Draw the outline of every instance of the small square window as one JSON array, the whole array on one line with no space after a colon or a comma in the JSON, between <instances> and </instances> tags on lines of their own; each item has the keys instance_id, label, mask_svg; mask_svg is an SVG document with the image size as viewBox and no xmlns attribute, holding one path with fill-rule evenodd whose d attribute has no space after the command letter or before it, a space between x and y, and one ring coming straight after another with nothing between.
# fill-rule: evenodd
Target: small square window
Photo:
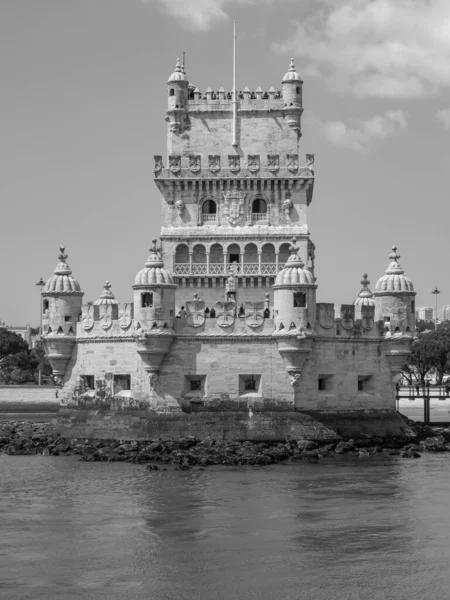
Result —
<instances>
[{"instance_id":1,"label":"small square window","mask_svg":"<svg viewBox=\"0 0 450 600\"><path fill-rule=\"evenodd\" d=\"M325 378L319 378L318 381L318 390L320 391L324 391L326 388L326 382Z\"/></svg>"},{"instance_id":2,"label":"small square window","mask_svg":"<svg viewBox=\"0 0 450 600\"><path fill-rule=\"evenodd\" d=\"M85 387L90 390L94 390L95 388L94 375L84 375L82 376L84 383Z\"/></svg>"},{"instance_id":3,"label":"small square window","mask_svg":"<svg viewBox=\"0 0 450 600\"><path fill-rule=\"evenodd\" d=\"M66 315L65 317L64 315L64 320L66 323L71 321L71 317Z\"/></svg>"},{"instance_id":4,"label":"small square window","mask_svg":"<svg viewBox=\"0 0 450 600\"><path fill-rule=\"evenodd\" d=\"M239 395L256 394L261 395L261 375L257 374L246 374L244 375L239 375Z\"/></svg>"},{"instance_id":5,"label":"small square window","mask_svg":"<svg viewBox=\"0 0 450 600\"><path fill-rule=\"evenodd\" d=\"M360 379L358 381L358 391L363 391L364 389L364 380Z\"/></svg>"},{"instance_id":6,"label":"small square window","mask_svg":"<svg viewBox=\"0 0 450 600\"><path fill-rule=\"evenodd\" d=\"M153 307L153 293L148 292L146 293L142 293L141 296L141 307L144 308L149 308Z\"/></svg>"},{"instance_id":7,"label":"small square window","mask_svg":"<svg viewBox=\"0 0 450 600\"><path fill-rule=\"evenodd\" d=\"M362 375L358 376L358 391L362 391L369 392L370 394L371 388L371 382L372 376L370 375Z\"/></svg>"},{"instance_id":8,"label":"small square window","mask_svg":"<svg viewBox=\"0 0 450 600\"><path fill-rule=\"evenodd\" d=\"M185 394L189 397L195 397L200 398L205 395L205 391L206 375L186 375L185 378Z\"/></svg>"},{"instance_id":9,"label":"small square window","mask_svg":"<svg viewBox=\"0 0 450 600\"><path fill-rule=\"evenodd\" d=\"M49 311L49 300L45 299L47 300L43 300L43 310L44 314L48 309Z\"/></svg>"},{"instance_id":10,"label":"small square window","mask_svg":"<svg viewBox=\"0 0 450 600\"><path fill-rule=\"evenodd\" d=\"M131 375L123 374L116 374L118 375L114 375L114 394L116 394L124 390L130 390L131 388Z\"/></svg>"},{"instance_id":11,"label":"small square window","mask_svg":"<svg viewBox=\"0 0 450 600\"><path fill-rule=\"evenodd\" d=\"M293 306L296 308L305 308L306 306L306 294L302 292L294 292L293 295Z\"/></svg>"}]
</instances>

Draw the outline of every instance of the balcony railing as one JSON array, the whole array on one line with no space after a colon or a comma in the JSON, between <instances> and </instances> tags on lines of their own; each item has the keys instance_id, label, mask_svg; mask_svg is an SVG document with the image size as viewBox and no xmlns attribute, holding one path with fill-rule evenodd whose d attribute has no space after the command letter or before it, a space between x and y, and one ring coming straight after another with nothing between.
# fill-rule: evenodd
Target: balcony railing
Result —
<instances>
[{"instance_id":1,"label":"balcony railing","mask_svg":"<svg viewBox=\"0 0 450 600\"><path fill-rule=\"evenodd\" d=\"M268 221L268 213L252 213L252 222Z\"/></svg>"},{"instance_id":2,"label":"balcony railing","mask_svg":"<svg viewBox=\"0 0 450 600\"><path fill-rule=\"evenodd\" d=\"M208 263L193 263L191 267L188 263L174 264L174 275L197 276L201 275L214 276L224 276L228 274L229 264L225 267L223 263L210 263L208 268ZM244 263L244 265L240 265L235 264L236 276L276 276L277 272L277 263L261 263L261 266L257 263ZM278 264L278 271L284 268L284 263Z\"/></svg>"},{"instance_id":3,"label":"balcony railing","mask_svg":"<svg viewBox=\"0 0 450 600\"><path fill-rule=\"evenodd\" d=\"M215 214L202 214L203 223L204 222L213 222L217 221L217 215Z\"/></svg>"}]
</instances>

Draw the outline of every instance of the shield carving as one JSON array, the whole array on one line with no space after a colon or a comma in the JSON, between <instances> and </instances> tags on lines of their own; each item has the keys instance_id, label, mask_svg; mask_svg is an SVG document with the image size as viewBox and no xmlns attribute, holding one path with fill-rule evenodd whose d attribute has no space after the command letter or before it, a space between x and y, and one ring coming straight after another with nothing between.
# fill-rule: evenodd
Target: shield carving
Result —
<instances>
[{"instance_id":1,"label":"shield carving","mask_svg":"<svg viewBox=\"0 0 450 600\"><path fill-rule=\"evenodd\" d=\"M262 325L264 321L264 302L245 302L245 320L247 324L252 328L256 328Z\"/></svg>"},{"instance_id":2,"label":"shield carving","mask_svg":"<svg viewBox=\"0 0 450 600\"><path fill-rule=\"evenodd\" d=\"M236 155L230 155L228 156L229 164L229 170L234 173L235 173L239 172L240 168L240 156Z\"/></svg>"},{"instance_id":3,"label":"shield carving","mask_svg":"<svg viewBox=\"0 0 450 600\"><path fill-rule=\"evenodd\" d=\"M129 328L132 322L131 309L131 308L130 304L126 303L123 307L122 311L119 314L119 323L122 330L125 330Z\"/></svg>"},{"instance_id":4,"label":"shield carving","mask_svg":"<svg viewBox=\"0 0 450 600\"><path fill-rule=\"evenodd\" d=\"M89 304L86 309L84 316L82 318L83 327L86 331L90 330L94 326L93 305Z\"/></svg>"},{"instance_id":5,"label":"shield carving","mask_svg":"<svg viewBox=\"0 0 450 600\"><path fill-rule=\"evenodd\" d=\"M111 305L106 305L104 309L104 313L100 318L101 323L101 327L105 330L107 330L112 326Z\"/></svg>"},{"instance_id":6,"label":"shield carving","mask_svg":"<svg viewBox=\"0 0 450 600\"><path fill-rule=\"evenodd\" d=\"M288 154L287 157L287 166L288 170L294 173L298 172L299 164L299 159L298 154Z\"/></svg>"},{"instance_id":7,"label":"shield carving","mask_svg":"<svg viewBox=\"0 0 450 600\"><path fill-rule=\"evenodd\" d=\"M325 329L329 329L333 327L335 319L334 318L334 304L330 303L318 303L317 305L318 317L319 323L321 327Z\"/></svg>"},{"instance_id":8,"label":"shield carving","mask_svg":"<svg viewBox=\"0 0 450 600\"><path fill-rule=\"evenodd\" d=\"M248 158L248 168L252 173L259 171L260 167L260 155L249 155Z\"/></svg>"},{"instance_id":9,"label":"shield carving","mask_svg":"<svg viewBox=\"0 0 450 600\"><path fill-rule=\"evenodd\" d=\"M272 172L277 172L279 169L279 155L268 155L268 170Z\"/></svg>"},{"instance_id":10,"label":"shield carving","mask_svg":"<svg viewBox=\"0 0 450 600\"><path fill-rule=\"evenodd\" d=\"M186 301L186 318L187 324L193 327L198 327L202 326L205 321L205 302L199 298L198 294L194 294L194 301Z\"/></svg>"},{"instance_id":11,"label":"shield carving","mask_svg":"<svg viewBox=\"0 0 450 600\"><path fill-rule=\"evenodd\" d=\"M375 306L361 306L361 326L364 330L369 331L373 329L374 325L374 320Z\"/></svg>"},{"instance_id":12,"label":"shield carving","mask_svg":"<svg viewBox=\"0 0 450 600\"><path fill-rule=\"evenodd\" d=\"M314 171L314 154L306 154L306 165L307 169L313 173Z\"/></svg>"},{"instance_id":13,"label":"shield carving","mask_svg":"<svg viewBox=\"0 0 450 600\"><path fill-rule=\"evenodd\" d=\"M189 158L189 167L190 171L195 173L200 171L201 169L201 156L199 155L190 155Z\"/></svg>"},{"instance_id":14,"label":"shield carving","mask_svg":"<svg viewBox=\"0 0 450 600\"><path fill-rule=\"evenodd\" d=\"M159 173L162 169L163 167L162 156L158 155L155 155L154 158L155 163L154 168L154 173Z\"/></svg>"},{"instance_id":15,"label":"shield carving","mask_svg":"<svg viewBox=\"0 0 450 600\"><path fill-rule=\"evenodd\" d=\"M170 155L169 158L169 169L170 169L172 173L178 173L181 169L181 156L177 155Z\"/></svg>"},{"instance_id":16,"label":"shield carving","mask_svg":"<svg viewBox=\"0 0 450 600\"><path fill-rule=\"evenodd\" d=\"M215 304L216 314L216 319L219 326L224 327L229 327L233 325L235 320L236 304L232 301L225 302L218 302Z\"/></svg>"},{"instance_id":17,"label":"shield carving","mask_svg":"<svg viewBox=\"0 0 450 600\"><path fill-rule=\"evenodd\" d=\"M236 225L242 218L244 214L244 201L246 194L245 192L239 192L227 192L224 196L224 214L227 219L232 225Z\"/></svg>"},{"instance_id":18,"label":"shield carving","mask_svg":"<svg viewBox=\"0 0 450 600\"><path fill-rule=\"evenodd\" d=\"M208 158L209 170L214 173L219 171L221 167L220 166L220 156L218 155L209 155Z\"/></svg>"},{"instance_id":19,"label":"shield carving","mask_svg":"<svg viewBox=\"0 0 450 600\"><path fill-rule=\"evenodd\" d=\"M344 329L349 330L353 328L354 324L355 310L354 305L341 305L341 325Z\"/></svg>"}]
</instances>

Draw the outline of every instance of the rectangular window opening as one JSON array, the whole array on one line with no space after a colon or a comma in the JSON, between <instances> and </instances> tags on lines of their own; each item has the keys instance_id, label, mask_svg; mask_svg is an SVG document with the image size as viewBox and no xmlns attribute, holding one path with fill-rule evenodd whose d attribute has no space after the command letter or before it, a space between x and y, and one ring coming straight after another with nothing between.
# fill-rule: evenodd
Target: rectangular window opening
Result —
<instances>
[{"instance_id":1,"label":"rectangular window opening","mask_svg":"<svg viewBox=\"0 0 450 600\"><path fill-rule=\"evenodd\" d=\"M49 311L49 300L43 300L43 310L44 314L48 309Z\"/></svg>"},{"instance_id":2,"label":"rectangular window opening","mask_svg":"<svg viewBox=\"0 0 450 600\"><path fill-rule=\"evenodd\" d=\"M206 375L185 375L185 393L187 397L194 398L202 398L205 394L206 379Z\"/></svg>"},{"instance_id":3,"label":"rectangular window opening","mask_svg":"<svg viewBox=\"0 0 450 600\"><path fill-rule=\"evenodd\" d=\"M359 376L358 377L358 382L357 387L358 391L370 391L370 380L372 379L372 375L361 375Z\"/></svg>"},{"instance_id":4,"label":"rectangular window opening","mask_svg":"<svg viewBox=\"0 0 450 600\"><path fill-rule=\"evenodd\" d=\"M305 308L306 306L306 294L302 292L294 292L293 295L293 306L296 308Z\"/></svg>"},{"instance_id":5,"label":"rectangular window opening","mask_svg":"<svg viewBox=\"0 0 450 600\"><path fill-rule=\"evenodd\" d=\"M95 388L95 386L94 375L83 375L82 377L84 382L85 388L87 388L89 390L94 390Z\"/></svg>"},{"instance_id":6,"label":"rectangular window opening","mask_svg":"<svg viewBox=\"0 0 450 600\"><path fill-rule=\"evenodd\" d=\"M261 395L261 374L244 374L239 376L239 395Z\"/></svg>"},{"instance_id":7,"label":"rectangular window opening","mask_svg":"<svg viewBox=\"0 0 450 600\"><path fill-rule=\"evenodd\" d=\"M320 391L324 391L326 388L326 382L325 378L320 378L319 376L318 383L318 390Z\"/></svg>"},{"instance_id":8,"label":"rectangular window opening","mask_svg":"<svg viewBox=\"0 0 450 600\"><path fill-rule=\"evenodd\" d=\"M66 315L65 317L64 315L64 320L66 323L71 321L71 317Z\"/></svg>"},{"instance_id":9,"label":"rectangular window opening","mask_svg":"<svg viewBox=\"0 0 450 600\"><path fill-rule=\"evenodd\" d=\"M141 294L141 307L144 308L148 308L153 307L153 293L147 292Z\"/></svg>"},{"instance_id":10,"label":"rectangular window opening","mask_svg":"<svg viewBox=\"0 0 450 600\"><path fill-rule=\"evenodd\" d=\"M131 388L131 375L125 374L116 374L118 375L114 375L114 394L116 394L121 391L126 390L130 390Z\"/></svg>"}]
</instances>

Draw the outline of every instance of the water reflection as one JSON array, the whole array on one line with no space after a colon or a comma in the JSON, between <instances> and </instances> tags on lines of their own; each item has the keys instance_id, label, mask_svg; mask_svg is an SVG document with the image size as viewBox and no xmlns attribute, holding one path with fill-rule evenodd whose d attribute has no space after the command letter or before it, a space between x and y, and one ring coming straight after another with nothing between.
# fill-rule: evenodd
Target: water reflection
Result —
<instances>
[{"instance_id":1,"label":"water reflection","mask_svg":"<svg viewBox=\"0 0 450 600\"><path fill-rule=\"evenodd\" d=\"M0 506L0 591L11 600L34 598L100 600L159 598L208 599L255 598L262 599L349 600L353 598L415 600L434 595L446 597L450 581L447 568L450 552L446 523L450 477L445 456L432 456L409 462L395 459L332 460L315 465L305 464L254 469L147 472L144 467L125 464L83 463L71 458L0 456Z\"/></svg>"}]
</instances>

